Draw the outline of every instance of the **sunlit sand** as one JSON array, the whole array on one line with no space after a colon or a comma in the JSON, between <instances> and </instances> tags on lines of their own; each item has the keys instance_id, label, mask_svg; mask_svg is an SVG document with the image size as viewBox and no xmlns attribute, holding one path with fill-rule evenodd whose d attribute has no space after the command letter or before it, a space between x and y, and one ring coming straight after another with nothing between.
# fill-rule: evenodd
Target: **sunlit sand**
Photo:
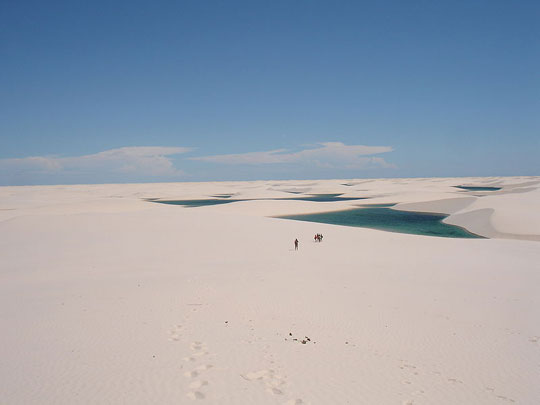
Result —
<instances>
[{"instance_id":1,"label":"sunlit sand","mask_svg":"<svg viewBox=\"0 0 540 405\"><path fill-rule=\"evenodd\" d=\"M144 403L281 404L535 404L540 396L540 293L540 177L515 177L511 178L369 179L13 187L0 187L0 307L2 311L2 332L0 340L0 402L8 404ZM274 217L351 209L366 204L397 204L391 209L447 214L444 220L485 238L479 239L443 238L280 219ZM155 203L161 201L209 199L240 200L224 204L190 207ZM317 201L308 196L339 194L343 200ZM313 242L316 232L324 235L323 242ZM299 249L295 252L293 242L298 237ZM468 191L455 186L475 187Z\"/></svg>"}]
</instances>

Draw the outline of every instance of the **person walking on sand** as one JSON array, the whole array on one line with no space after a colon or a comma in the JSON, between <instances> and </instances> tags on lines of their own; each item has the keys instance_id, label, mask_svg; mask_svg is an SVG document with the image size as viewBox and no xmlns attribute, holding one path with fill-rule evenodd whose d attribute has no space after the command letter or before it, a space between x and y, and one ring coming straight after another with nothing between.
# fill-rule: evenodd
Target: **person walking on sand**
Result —
<instances>
[{"instance_id":1,"label":"person walking on sand","mask_svg":"<svg viewBox=\"0 0 540 405\"><path fill-rule=\"evenodd\" d=\"M298 249L299 242L298 239L295 239L294 243L295 249L295 250L299 250Z\"/></svg>"}]
</instances>

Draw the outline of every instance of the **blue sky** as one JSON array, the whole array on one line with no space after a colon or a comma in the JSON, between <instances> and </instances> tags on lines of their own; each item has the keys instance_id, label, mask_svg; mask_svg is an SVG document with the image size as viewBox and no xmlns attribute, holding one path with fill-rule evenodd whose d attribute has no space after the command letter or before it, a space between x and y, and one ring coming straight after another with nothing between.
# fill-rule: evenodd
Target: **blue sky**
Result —
<instances>
[{"instance_id":1,"label":"blue sky","mask_svg":"<svg viewBox=\"0 0 540 405\"><path fill-rule=\"evenodd\" d=\"M373 2L349 1L222 1L112 2L108 1L22 2L3 1L0 10L0 185L121 182L387 177L540 175L540 3L536 1L395 1Z\"/></svg>"}]
</instances>

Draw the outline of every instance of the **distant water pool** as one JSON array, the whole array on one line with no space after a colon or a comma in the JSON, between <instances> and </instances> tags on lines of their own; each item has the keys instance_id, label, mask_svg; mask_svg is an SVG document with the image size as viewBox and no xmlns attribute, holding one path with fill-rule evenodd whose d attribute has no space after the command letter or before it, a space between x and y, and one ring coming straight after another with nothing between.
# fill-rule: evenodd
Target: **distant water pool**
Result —
<instances>
[{"instance_id":1,"label":"distant water pool","mask_svg":"<svg viewBox=\"0 0 540 405\"><path fill-rule=\"evenodd\" d=\"M301 196L290 198L278 198L244 199L230 199L230 195L216 195L212 197L218 197L220 198L185 200L150 200L153 202L190 207L198 207L214 205L224 204L242 201L268 200L281 201L301 201L324 202L351 201L356 200L361 200L366 198L354 197L341 197L341 194L312 194L314 195Z\"/></svg>"},{"instance_id":2,"label":"distant water pool","mask_svg":"<svg viewBox=\"0 0 540 405\"><path fill-rule=\"evenodd\" d=\"M311 194L311 195L295 197L296 198L277 198L273 200L295 200L304 201L325 202L348 201L359 200L366 198L352 197L341 197L342 194Z\"/></svg>"},{"instance_id":3,"label":"distant water pool","mask_svg":"<svg viewBox=\"0 0 540 405\"><path fill-rule=\"evenodd\" d=\"M482 238L482 237L469 232L463 228L443 223L442 221L448 215L402 211L390 209L388 205L381 207L382 206L321 213L283 216L278 217L278 218L356 227L363 227L393 232L422 235L431 236L455 238Z\"/></svg>"},{"instance_id":4,"label":"distant water pool","mask_svg":"<svg viewBox=\"0 0 540 405\"><path fill-rule=\"evenodd\" d=\"M206 199L184 200L160 200L152 201L163 204L178 205L188 207L198 207L214 205L226 204L235 202L240 201L244 201L246 200L224 199L212 199Z\"/></svg>"},{"instance_id":5,"label":"distant water pool","mask_svg":"<svg viewBox=\"0 0 540 405\"><path fill-rule=\"evenodd\" d=\"M453 186L456 188L469 191L495 191L500 190L503 188L499 187L477 186Z\"/></svg>"}]
</instances>

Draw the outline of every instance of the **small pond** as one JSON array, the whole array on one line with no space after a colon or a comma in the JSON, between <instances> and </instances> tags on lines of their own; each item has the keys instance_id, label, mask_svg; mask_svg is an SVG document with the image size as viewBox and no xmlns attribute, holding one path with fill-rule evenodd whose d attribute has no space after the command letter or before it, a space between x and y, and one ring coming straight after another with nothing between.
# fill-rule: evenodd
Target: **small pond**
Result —
<instances>
[{"instance_id":1,"label":"small pond","mask_svg":"<svg viewBox=\"0 0 540 405\"><path fill-rule=\"evenodd\" d=\"M503 189L500 187L498 187L478 186L455 186L453 187L468 191L495 191Z\"/></svg>"}]
</instances>

